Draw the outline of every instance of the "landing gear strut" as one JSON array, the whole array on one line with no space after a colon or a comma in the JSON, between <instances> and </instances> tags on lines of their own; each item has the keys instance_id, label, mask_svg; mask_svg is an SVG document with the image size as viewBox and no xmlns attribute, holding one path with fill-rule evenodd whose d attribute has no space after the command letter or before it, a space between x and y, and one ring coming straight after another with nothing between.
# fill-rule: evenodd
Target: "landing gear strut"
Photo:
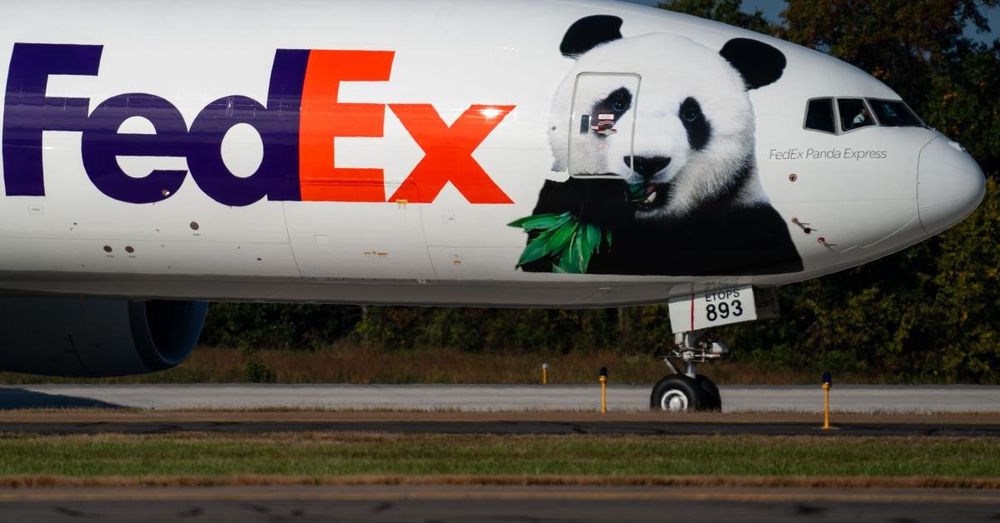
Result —
<instances>
[{"instance_id":1,"label":"landing gear strut","mask_svg":"<svg viewBox=\"0 0 1000 523\"><path fill-rule=\"evenodd\" d=\"M721 398L717 386L706 376L697 374L697 364L718 360L728 353L728 348L723 345L704 336L704 330L675 334L675 347L662 359L672 373L666 376L653 386L650 401L650 409L677 412L721 410Z\"/></svg>"}]
</instances>

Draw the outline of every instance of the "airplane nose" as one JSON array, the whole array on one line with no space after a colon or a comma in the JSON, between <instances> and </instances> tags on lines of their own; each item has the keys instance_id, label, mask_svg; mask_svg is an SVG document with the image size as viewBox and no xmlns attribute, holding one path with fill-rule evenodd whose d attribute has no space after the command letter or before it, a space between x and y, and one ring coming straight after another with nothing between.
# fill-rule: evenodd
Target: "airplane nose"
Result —
<instances>
[{"instance_id":1,"label":"airplane nose","mask_svg":"<svg viewBox=\"0 0 1000 523\"><path fill-rule=\"evenodd\" d=\"M985 178L983 172L973 158L956 143L943 136L939 136L924 147L919 156L917 183L917 194L918 214L922 226L929 235L937 234L965 218L979 205L985 194Z\"/></svg>"}]
</instances>

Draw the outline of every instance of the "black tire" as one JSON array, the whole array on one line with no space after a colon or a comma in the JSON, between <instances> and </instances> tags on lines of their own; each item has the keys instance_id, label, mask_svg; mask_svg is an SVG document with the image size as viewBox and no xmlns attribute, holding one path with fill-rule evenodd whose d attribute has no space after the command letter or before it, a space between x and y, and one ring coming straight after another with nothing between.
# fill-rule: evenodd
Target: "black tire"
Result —
<instances>
[{"instance_id":1,"label":"black tire","mask_svg":"<svg viewBox=\"0 0 1000 523\"><path fill-rule=\"evenodd\" d=\"M702 375L696 375L695 382L703 394L702 396L703 400L700 410L713 411L722 411L722 406L721 395L718 388L714 382L706 376Z\"/></svg>"},{"instance_id":2,"label":"black tire","mask_svg":"<svg viewBox=\"0 0 1000 523\"><path fill-rule=\"evenodd\" d=\"M650 408L654 410L672 412L688 412L702 409L705 394L694 380L683 374L673 374L665 377L655 384L652 390L650 401Z\"/></svg>"}]
</instances>

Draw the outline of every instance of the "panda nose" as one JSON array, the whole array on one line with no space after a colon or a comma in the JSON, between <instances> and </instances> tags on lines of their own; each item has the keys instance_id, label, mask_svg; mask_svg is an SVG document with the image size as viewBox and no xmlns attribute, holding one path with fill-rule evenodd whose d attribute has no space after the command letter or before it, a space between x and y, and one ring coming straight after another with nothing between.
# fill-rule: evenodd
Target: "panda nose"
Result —
<instances>
[{"instance_id":1,"label":"panda nose","mask_svg":"<svg viewBox=\"0 0 1000 523\"><path fill-rule=\"evenodd\" d=\"M667 167L671 161L671 157L655 156L625 156L623 159L625 164L637 173L644 178L650 178Z\"/></svg>"}]
</instances>

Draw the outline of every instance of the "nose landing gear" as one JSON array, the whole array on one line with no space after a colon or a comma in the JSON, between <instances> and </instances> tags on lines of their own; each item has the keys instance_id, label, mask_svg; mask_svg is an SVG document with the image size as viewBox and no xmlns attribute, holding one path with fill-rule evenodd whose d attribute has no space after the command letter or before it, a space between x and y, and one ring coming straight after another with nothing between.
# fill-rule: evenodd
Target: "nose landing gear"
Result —
<instances>
[{"instance_id":1,"label":"nose landing gear","mask_svg":"<svg viewBox=\"0 0 1000 523\"><path fill-rule=\"evenodd\" d=\"M726 346L703 336L704 330L677 334L675 340L675 347L663 358L666 365L672 372L654 385L650 399L650 409L672 412L707 411L720 411L722 407L720 392L714 382L706 376L697 374L697 364L718 360L729 353ZM684 364L676 365L675 360ZM685 372L679 371L682 366Z\"/></svg>"}]
</instances>

